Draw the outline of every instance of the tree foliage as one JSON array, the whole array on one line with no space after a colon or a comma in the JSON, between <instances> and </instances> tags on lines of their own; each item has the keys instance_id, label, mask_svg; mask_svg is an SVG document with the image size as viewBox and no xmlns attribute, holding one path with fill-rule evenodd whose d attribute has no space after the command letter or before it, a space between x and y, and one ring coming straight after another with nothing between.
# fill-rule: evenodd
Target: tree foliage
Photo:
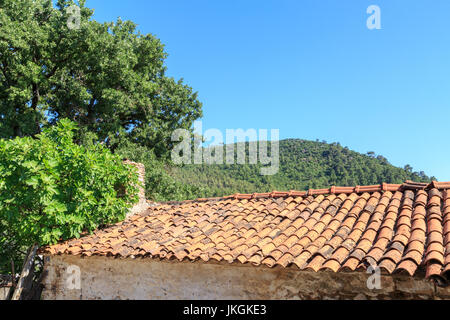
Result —
<instances>
[{"instance_id":1,"label":"tree foliage","mask_svg":"<svg viewBox=\"0 0 450 320\"><path fill-rule=\"evenodd\" d=\"M0 140L0 266L6 267L12 258L19 264L23 249L35 243L42 245L54 243L58 241L78 237L87 232L91 232L99 227L123 220L131 205L137 201L137 174L135 168L123 164L122 160L100 144L85 147L73 143L77 125L68 120L61 120L58 125L45 130L34 139L30 137Z\"/></svg>"},{"instance_id":2,"label":"tree foliage","mask_svg":"<svg viewBox=\"0 0 450 320\"><path fill-rule=\"evenodd\" d=\"M193 121L202 115L201 104L192 89L181 80L177 81L167 76L164 62L167 56L162 43L154 35L138 33L134 22L118 20L114 23L100 23L92 19L93 11L84 6L85 1L79 1L79 27L74 28L69 22L76 18L72 0L58 0L54 7L51 0L0 0L0 138L8 138L37 135L43 126L54 125L59 119L67 118L79 124L81 140L88 133L95 134L98 141L104 141L112 151L123 141L129 141L138 146L143 146L152 151L159 157L165 156L171 147L170 134L177 128L190 129Z\"/></svg>"},{"instance_id":3,"label":"tree foliage","mask_svg":"<svg viewBox=\"0 0 450 320\"><path fill-rule=\"evenodd\" d=\"M334 185L339 186L349 186L379 184L384 182L389 183L402 183L406 180L412 180L420 182L428 182L437 178L427 176L424 172L413 172L412 166L406 165L404 169L392 166L384 156L376 156L374 152L370 152L366 155L353 151L336 143L316 142L298 139L280 140L280 165L279 172L272 176L262 176L260 172L261 164L253 165L248 164L242 165L187 165L183 167L172 167L169 172L176 180L194 186L204 186L203 192L198 193L199 197L210 196L220 196L238 193L269 192L276 190L284 191L293 190L307 190L311 188L327 188Z\"/></svg>"},{"instance_id":4,"label":"tree foliage","mask_svg":"<svg viewBox=\"0 0 450 320\"><path fill-rule=\"evenodd\" d=\"M171 172L172 168L169 162L157 158L154 154L146 148L141 146L137 147L129 142L125 142L124 144L120 144L116 152L118 154L123 158L132 159L137 162L144 164L146 169L145 183L146 195L147 199L155 201L178 201L205 196L209 193L209 189L201 185L192 185L181 180L178 180L172 176Z\"/></svg>"}]
</instances>

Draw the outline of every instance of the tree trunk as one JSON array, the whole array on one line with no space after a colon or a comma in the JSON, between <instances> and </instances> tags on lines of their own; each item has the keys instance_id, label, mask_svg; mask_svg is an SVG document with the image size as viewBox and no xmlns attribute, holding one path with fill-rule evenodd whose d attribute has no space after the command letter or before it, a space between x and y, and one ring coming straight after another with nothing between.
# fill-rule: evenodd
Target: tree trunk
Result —
<instances>
[{"instance_id":1,"label":"tree trunk","mask_svg":"<svg viewBox=\"0 0 450 320\"><path fill-rule=\"evenodd\" d=\"M27 258L24 263L20 278L16 287L13 295L11 300L22 300L24 293L25 293L31 290L33 280L34 272L34 260L38 249L38 245L35 245L30 248Z\"/></svg>"}]
</instances>

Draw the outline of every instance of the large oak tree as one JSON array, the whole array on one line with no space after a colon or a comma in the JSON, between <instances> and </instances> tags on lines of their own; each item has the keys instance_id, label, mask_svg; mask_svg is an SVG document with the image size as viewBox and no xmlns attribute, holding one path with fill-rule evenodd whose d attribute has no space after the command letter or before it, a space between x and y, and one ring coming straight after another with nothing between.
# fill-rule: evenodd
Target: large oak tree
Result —
<instances>
[{"instance_id":1,"label":"large oak tree","mask_svg":"<svg viewBox=\"0 0 450 320\"><path fill-rule=\"evenodd\" d=\"M170 139L172 131L178 128L191 129L193 121L201 116L201 105L195 92L181 80L177 81L167 76L164 61L167 57L162 42L152 35L138 33L135 23L119 20L114 23L100 23L92 19L93 11L85 7L83 0L75 7L75 1L59 0L54 6L51 0L0 0L0 138L8 138L37 135L46 126L55 124L59 119L68 118L78 123L83 137L95 135L97 140L103 142L113 150L124 141L144 147L159 156L166 156L172 145Z\"/></svg>"}]
</instances>

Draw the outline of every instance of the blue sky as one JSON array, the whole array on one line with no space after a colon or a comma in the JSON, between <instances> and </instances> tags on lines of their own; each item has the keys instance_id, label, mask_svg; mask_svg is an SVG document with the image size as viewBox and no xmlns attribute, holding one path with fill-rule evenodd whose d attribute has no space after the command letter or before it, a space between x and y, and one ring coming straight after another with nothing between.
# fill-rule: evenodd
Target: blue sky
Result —
<instances>
[{"instance_id":1,"label":"blue sky","mask_svg":"<svg viewBox=\"0 0 450 320\"><path fill-rule=\"evenodd\" d=\"M415 171L424 171L442 181L450 181L450 25L448 18L450 11L450 0L330 1L320 0L188 0L129 0L87 0L86 6L95 9L94 18L99 21L112 21L119 17L136 22L141 32L154 34L166 45L168 74L176 78L182 78L198 92L204 107L203 129L218 128L224 132L228 128L280 129L280 138L316 139L339 143L362 153L373 151L386 157L396 166L412 165ZM369 30L366 25L368 5L379 5L381 12L381 30Z\"/></svg>"}]
</instances>

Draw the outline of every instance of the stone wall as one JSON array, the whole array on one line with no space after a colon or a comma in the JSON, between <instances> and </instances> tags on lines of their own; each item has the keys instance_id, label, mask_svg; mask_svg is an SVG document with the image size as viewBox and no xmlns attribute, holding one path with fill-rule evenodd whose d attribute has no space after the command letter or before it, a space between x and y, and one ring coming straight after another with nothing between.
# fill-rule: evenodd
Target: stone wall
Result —
<instances>
[{"instance_id":1,"label":"stone wall","mask_svg":"<svg viewBox=\"0 0 450 320\"><path fill-rule=\"evenodd\" d=\"M446 288L435 288L434 284L422 279L401 275L390 276L381 275L381 290L368 290L366 281L370 275L362 272L344 273L318 272L320 273L300 271L293 268L278 268L256 267L248 265L194 262L162 261L151 259L117 259L105 257L95 257L83 258L72 256L50 256L46 258L45 268L47 273L44 282L45 287L42 295L42 299L154 299L158 300L171 299L230 299L234 300L251 299L431 299L450 298L450 290ZM79 270L80 280L78 288L76 277Z\"/></svg>"},{"instance_id":2,"label":"stone wall","mask_svg":"<svg viewBox=\"0 0 450 320\"><path fill-rule=\"evenodd\" d=\"M12 277L8 275L0 275L0 300L5 300L8 298L12 284Z\"/></svg>"},{"instance_id":3,"label":"stone wall","mask_svg":"<svg viewBox=\"0 0 450 320\"><path fill-rule=\"evenodd\" d=\"M138 177L139 183L140 183L138 197L139 195L139 202L133 206L134 207L129 210L131 211L127 214L127 218L141 212L147 209L149 206L146 200L145 189L145 167L144 165L140 163L136 163L128 160L124 160L125 164L133 166L137 169L138 173Z\"/></svg>"}]
</instances>

